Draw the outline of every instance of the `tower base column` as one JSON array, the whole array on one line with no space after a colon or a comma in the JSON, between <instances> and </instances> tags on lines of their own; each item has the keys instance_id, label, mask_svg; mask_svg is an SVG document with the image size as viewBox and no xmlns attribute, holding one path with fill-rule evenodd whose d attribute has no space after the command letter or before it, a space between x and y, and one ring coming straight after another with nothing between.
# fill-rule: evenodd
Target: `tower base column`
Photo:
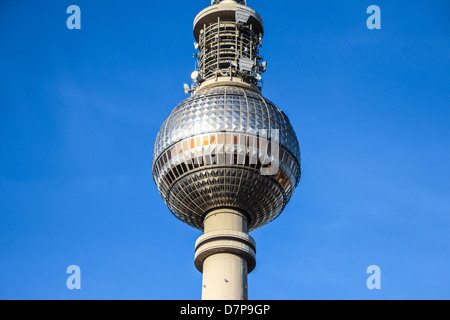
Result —
<instances>
[{"instance_id":1,"label":"tower base column","mask_svg":"<svg viewBox=\"0 0 450 320\"><path fill-rule=\"evenodd\" d=\"M204 218L204 229L205 233L196 241L195 264L197 269L203 273L202 300L248 300L248 290L247 275L255 268L256 260L256 245L254 239L248 235L248 222L246 216L242 213L233 209L219 209L211 212Z\"/></svg>"},{"instance_id":2,"label":"tower base column","mask_svg":"<svg viewBox=\"0 0 450 320\"><path fill-rule=\"evenodd\" d=\"M211 256L206 259L203 264L202 299L205 300L248 300L247 269L247 261L238 255L226 253L219 253Z\"/></svg>"}]
</instances>

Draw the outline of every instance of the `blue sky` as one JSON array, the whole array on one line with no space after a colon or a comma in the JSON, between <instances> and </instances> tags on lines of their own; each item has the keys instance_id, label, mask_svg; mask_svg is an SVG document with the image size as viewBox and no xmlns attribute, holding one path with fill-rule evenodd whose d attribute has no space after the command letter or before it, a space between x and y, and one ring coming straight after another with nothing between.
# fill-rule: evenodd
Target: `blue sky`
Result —
<instances>
[{"instance_id":1,"label":"blue sky","mask_svg":"<svg viewBox=\"0 0 450 320\"><path fill-rule=\"evenodd\" d=\"M154 140L162 122L185 96L182 87L194 69L192 23L195 16L210 1L22 1L2 0L0 10L0 299L201 299L201 275L193 265L194 243L200 233L175 219L161 199L150 175ZM270 225L251 233L257 242L257 267L249 277L249 299L450 299L450 124L450 3L446 0L418 1L265 1L247 1L263 16L266 30L262 54L269 63L263 94L279 106L290 118L301 143L303 179L283 214ZM369 30L366 26L367 6L374 4L381 8L382 30ZM82 30L68 30L66 8L73 3L81 7ZM381 290L366 289L366 268L373 264L381 267ZM81 269L81 290L66 289L66 267L77 264Z\"/></svg>"}]
</instances>

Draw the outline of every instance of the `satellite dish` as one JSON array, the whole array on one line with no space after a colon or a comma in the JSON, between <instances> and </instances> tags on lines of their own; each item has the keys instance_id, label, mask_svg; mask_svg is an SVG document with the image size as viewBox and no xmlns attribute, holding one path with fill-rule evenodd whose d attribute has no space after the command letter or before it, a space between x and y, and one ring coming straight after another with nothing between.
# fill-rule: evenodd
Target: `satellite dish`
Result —
<instances>
[{"instance_id":1,"label":"satellite dish","mask_svg":"<svg viewBox=\"0 0 450 320\"><path fill-rule=\"evenodd\" d=\"M201 78L201 77L198 71L194 71L193 73L192 71L191 77L192 79L195 83L200 82Z\"/></svg>"},{"instance_id":2,"label":"satellite dish","mask_svg":"<svg viewBox=\"0 0 450 320\"><path fill-rule=\"evenodd\" d=\"M194 46L196 50L197 49L199 48L199 44L196 42L194 42Z\"/></svg>"},{"instance_id":3,"label":"satellite dish","mask_svg":"<svg viewBox=\"0 0 450 320\"><path fill-rule=\"evenodd\" d=\"M258 81L262 79L261 75L260 74L255 72L256 71L252 71L251 73L253 77L257 79Z\"/></svg>"},{"instance_id":4,"label":"satellite dish","mask_svg":"<svg viewBox=\"0 0 450 320\"><path fill-rule=\"evenodd\" d=\"M267 68L267 62L265 61L261 63L261 72L265 72Z\"/></svg>"}]
</instances>

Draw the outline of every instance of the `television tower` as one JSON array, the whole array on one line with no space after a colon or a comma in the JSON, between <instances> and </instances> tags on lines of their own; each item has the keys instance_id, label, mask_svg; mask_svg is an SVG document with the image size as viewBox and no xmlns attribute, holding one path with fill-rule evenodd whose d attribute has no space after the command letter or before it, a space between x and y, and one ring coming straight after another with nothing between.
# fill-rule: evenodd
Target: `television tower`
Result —
<instances>
[{"instance_id":1,"label":"television tower","mask_svg":"<svg viewBox=\"0 0 450 320\"><path fill-rule=\"evenodd\" d=\"M185 93L190 96L176 107L163 124L156 138L153 162L153 178L165 203L176 217L187 224L204 232L195 243L195 267L203 273L202 300L248 300L247 276L256 266L256 242L248 233L267 224L279 216L289 201L300 179L300 149L296 135L286 115L274 104L261 95L262 83L261 75L266 71L267 64L259 54L264 32L263 20L257 12L246 6L246 0L213 0L209 6L197 15L194 22L194 31L197 65L191 76L193 83L184 85Z\"/></svg>"}]
</instances>

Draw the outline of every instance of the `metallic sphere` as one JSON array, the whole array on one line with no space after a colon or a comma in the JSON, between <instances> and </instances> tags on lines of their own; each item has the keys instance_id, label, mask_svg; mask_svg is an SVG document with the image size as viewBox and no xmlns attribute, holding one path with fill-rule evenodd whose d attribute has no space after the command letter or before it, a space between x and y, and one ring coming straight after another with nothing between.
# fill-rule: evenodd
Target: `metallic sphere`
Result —
<instances>
[{"instance_id":1,"label":"metallic sphere","mask_svg":"<svg viewBox=\"0 0 450 320\"><path fill-rule=\"evenodd\" d=\"M154 150L153 167L153 177L161 195L171 211L177 218L195 228L203 230L203 218L209 211L221 208L234 208L246 214L249 221L249 230L254 230L272 221L283 211L300 179L300 150L296 135L286 115L276 106L255 90L243 87L226 85L200 90L178 105L163 124L157 136Z\"/></svg>"}]
</instances>

